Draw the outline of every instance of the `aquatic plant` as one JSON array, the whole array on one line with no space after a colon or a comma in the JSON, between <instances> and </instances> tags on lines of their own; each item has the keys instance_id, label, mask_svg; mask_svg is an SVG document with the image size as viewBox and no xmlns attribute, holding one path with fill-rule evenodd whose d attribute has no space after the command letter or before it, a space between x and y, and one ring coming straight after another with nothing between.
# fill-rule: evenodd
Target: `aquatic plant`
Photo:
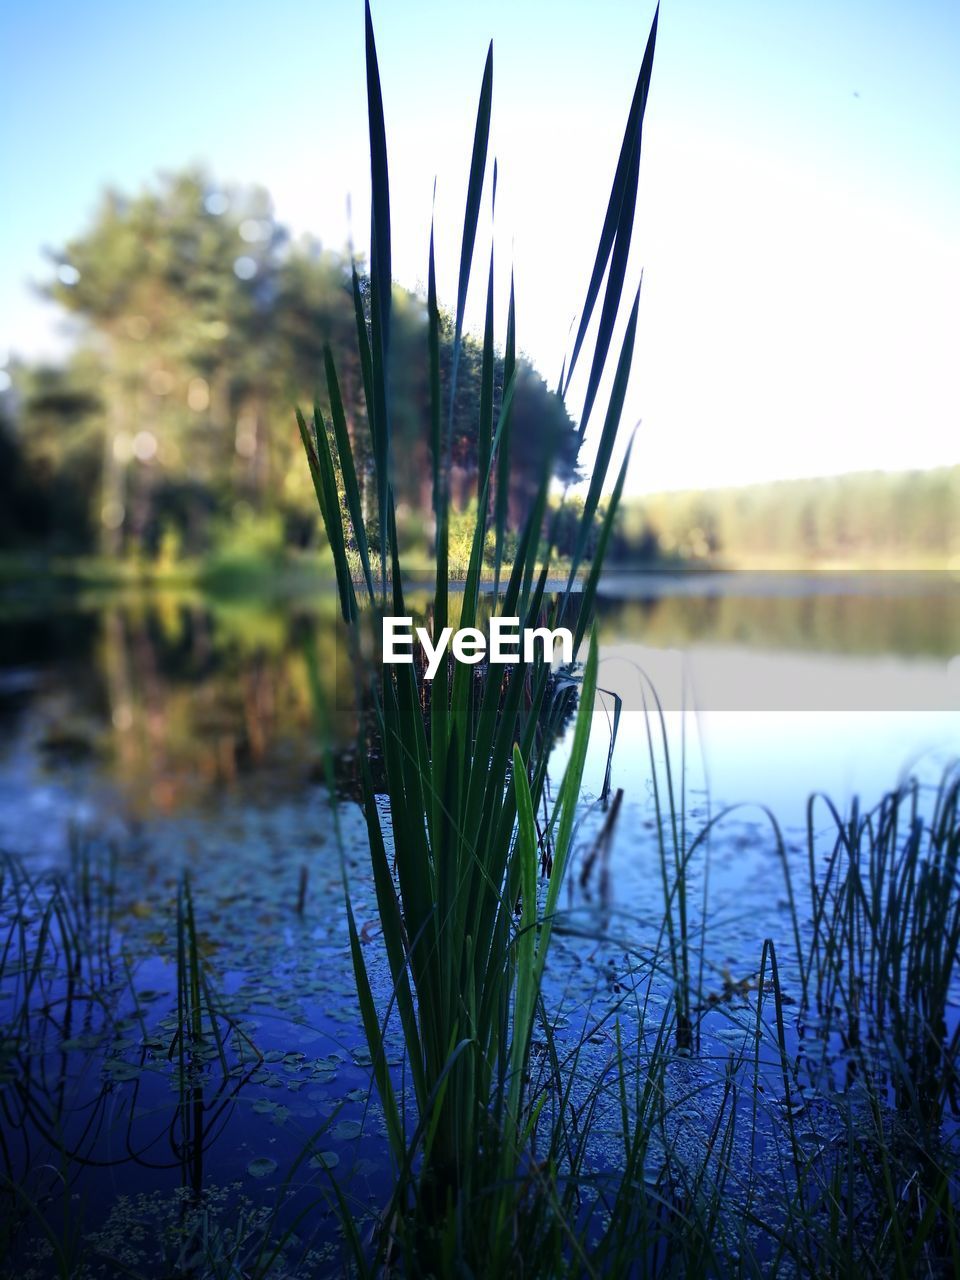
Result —
<instances>
[{"instance_id":1,"label":"aquatic plant","mask_svg":"<svg viewBox=\"0 0 960 1280\"><path fill-rule=\"evenodd\" d=\"M502 1208L513 1226L498 1254L527 1275L897 1276L952 1274L957 1270L956 1132L948 1112L956 1077L955 948L951 940L956 881L949 873L960 830L955 769L933 790L906 782L870 811L851 805L838 853L836 830L812 828L816 894L802 890L782 904L787 935L763 945L756 975L693 1007L693 1050L674 1052L679 1023L670 930L659 909L637 922L613 907L606 935L592 912L571 908L551 913L552 934L568 946L582 920L584 954L597 955L595 994L570 1001L553 985L541 992L520 1092L528 1127L522 1157L498 1185L496 1151L478 1150L474 1199L459 1215L468 1231ZM222 1167L205 1156L260 1060L235 1020L242 1003L219 993L207 960L207 902L184 881L165 909L177 982L165 1016L139 987L109 920L123 921L129 901L109 851L79 846L66 873L30 875L16 857L0 859L0 975L8 1001L0 1079L5 1148L0 1173L0 1238L12 1261L6 1274L82 1276L112 1266L127 1274L328 1275L343 1256L330 1232L329 1205L338 1201L358 1274L367 1273L369 1206L330 1150L329 1119L278 1184L279 1164L263 1149L245 1167L262 1191L254 1204L215 1184ZM121 1094L130 1101L130 1140L174 1146L160 1167L181 1170L181 1192L118 1199L102 1224L86 1199L90 1165L113 1140L102 1118L122 1107ZM919 1058L897 1049L889 976L882 1004L861 975L897 973L934 1020L944 991L947 1035L937 1041L943 1125L936 1108L918 1105L925 1034ZM417 1224L421 1153L405 1179L405 1212L392 1216L397 1265L414 1270L436 1244ZM906 944L877 943L868 928L856 938L852 971L843 931L879 865L878 919ZM139 1091L146 1046L174 1087L168 1104L155 1114ZM678 872L689 875L709 829L716 831L725 813L696 829L678 783L672 803L691 828ZM78 1075L95 1066L98 1088L81 1096L62 1086L67 1052ZM518 832L539 856L541 844L522 788ZM705 959L697 911L688 919L691 975ZM514 955L537 930L523 932L523 877L537 872L529 855L522 867ZM860 889L848 869L851 824L861 834ZM795 868L773 823L773 849L788 871ZM820 920L819 959L806 912ZM854 1007L859 1021L859 1041L847 1034ZM28 1163L18 1141L30 1125ZM140 1026L140 1045L118 1040ZM916 894L933 867L941 877ZM670 828L669 799L661 800L661 816ZM419 1118L403 1117L413 1139ZM881 1007L886 1033L873 1033Z\"/></svg>"},{"instance_id":2,"label":"aquatic plant","mask_svg":"<svg viewBox=\"0 0 960 1280\"><path fill-rule=\"evenodd\" d=\"M382 1249L394 1240L408 1264L448 1273L455 1259L505 1266L516 1246L532 1115L523 1087L552 923L569 853L596 688L597 652L591 637L569 762L552 800L546 800L545 779L553 740L574 695L574 681L554 678L548 656L519 662L498 679L488 670L478 694L472 667L443 665L428 688L412 666L395 666L373 681L374 731L360 743L365 813L380 917L417 1116L409 1123L386 1062L381 1012L376 1008L352 912L350 926L356 985L398 1175L397 1193L385 1216ZM355 270L353 282L364 398L375 466L377 547L368 531L336 369L329 350L324 361L331 422L315 407L312 422L297 416L334 564L355 683L362 685L371 671L361 643L365 616L407 613L391 473L390 323L392 290L387 145L375 41L369 7L366 11L367 86L372 185L369 316ZM625 479L629 447L602 517L597 512L620 422L636 336L639 290L623 333L573 557L561 592L548 593L554 546L548 509L551 463L547 458L510 566L504 563L511 451L510 414L516 367L516 315L513 289L506 323L503 391L498 404L494 384L493 258L491 252L483 342L476 516L460 603L460 627L477 624L481 613L481 570L489 528L495 545L492 611L532 627L541 617L570 626L578 649L589 633L597 580ZM488 153L493 65L491 45L483 75L470 168L458 282L452 370L448 386L442 387L433 230L428 250L429 434L433 465L436 570L430 609L435 637L448 624L450 560L450 422ZM603 293L578 432L582 441L598 399L621 302L636 205L642 130L656 39L656 18L644 54L576 338L556 394L565 396L580 358L586 356L591 319ZM367 758L373 746L383 754L389 822L378 807ZM542 903L538 891L538 866L547 852L553 868ZM597 551L579 580L589 534L598 519ZM357 558L362 569L361 601L354 581ZM379 583L374 578L374 550L380 553ZM539 831L534 815L547 805Z\"/></svg>"},{"instance_id":3,"label":"aquatic plant","mask_svg":"<svg viewBox=\"0 0 960 1280\"><path fill-rule=\"evenodd\" d=\"M812 934L804 975L804 994L822 1020L822 1034L840 1031L846 1048L865 1070L875 1069L878 1054L892 1076L896 1104L938 1124L945 1103L960 1104L957 1054L960 1047L960 1031L948 1032L947 1008L960 966L960 773L953 767L944 773L930 806L915 778L887 794L876 808L863 814L855 800L845 819L827 797L814 795L808 802L808 866L812 907ZM826 808L834 841L823 870L817 872L817 814Z\"/></svg>"},{"instance_id":4,"label":"aquatic plant","mask_svg":"<svg viewBox=\"0 0 960 1280\"><path fill-rule=\"evenodd\" d=\"M82 1198L74 1188L90 1163L105 1167L143 1160L149 1168L180 1168L184 1186L201 1205L205 1155L228 1119L240 1090L263 1059L218 990L204 956L188 880L179 883L173 915L176 1003L168 1016L158 1021L137 980L138 965L125 948L122 920L131 903L117 904L117 849L73 834L67 868L32 874L17 856L0 852L0 988L5 998L0 1034L0 1109L4 1139L0 1146L0 1253L23 1265L22 1248L40 1248L59 1275L88 1275L81 1260L89 1251ZM164 1058L175 1096L168 1113L145 1106L142 1113L156 1122L139 1126L137 1143L132 1140L132 1115L147 1079ZM104 1138L118 1116L127 1141L104 1153Z\"/></svg>"}]
</instances>

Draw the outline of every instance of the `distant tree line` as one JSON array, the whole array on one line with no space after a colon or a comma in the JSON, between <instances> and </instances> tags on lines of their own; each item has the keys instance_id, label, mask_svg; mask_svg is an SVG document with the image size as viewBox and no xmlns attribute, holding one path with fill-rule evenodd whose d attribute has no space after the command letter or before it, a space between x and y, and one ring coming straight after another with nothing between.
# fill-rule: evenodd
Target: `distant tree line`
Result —
<instances>
[{"instance_id":1,"label":"distant tree line","mask_svg":"<svg viewBox=\"0 0 960 1280\"><path fill-rule=\"evenodd\" d=\"M268 195L261 189L224 190L199 170L167 176L134 197L108 191L88 230L51 254L52 274L43 291L78 319L79 341L74 355L60 366L13 364L11 389L0 400L0 531L4 547L116 556L199 555L241 519L272 519L282 542L303 546L318 538L316 509L293 415L293 405L328 407L323 372L324 344L334 353L364 489L371 483L350 261L310 239L294 241L274 217ZM418 520L428 538L429 486L426 313L421 299L397 288L392 353L395 406L393 422L397 493L416 533ZM509 507L516 518L548 448L563 480L575 475L576 432L561 402L526 359L520 361L513 407ZM465 504L476 490L478 385L482 347L468 336L461 355L451 444L454 496ZM441 378L447 389L452 365L453 321L442 314ZM497 401L502 393L503 367L498 357L495 374ZM360 292L366 306L367 278L359 265Z\"/></svg>"},{"instance_id":2,"label":"distant tree line","mask_svg":"<svg viewBox=\"0 0 960 1280\"><path fill-rule=\"evenodd\" d=\"M622 562L683 561L761 565L765 563L894 563L912 560L941 565L960 558L960 468L956 467L889 473L868 471L824 478L783 481L707 491L668 492L630 500L622 505L612 555Z\"/></svg>"}]
</instances>

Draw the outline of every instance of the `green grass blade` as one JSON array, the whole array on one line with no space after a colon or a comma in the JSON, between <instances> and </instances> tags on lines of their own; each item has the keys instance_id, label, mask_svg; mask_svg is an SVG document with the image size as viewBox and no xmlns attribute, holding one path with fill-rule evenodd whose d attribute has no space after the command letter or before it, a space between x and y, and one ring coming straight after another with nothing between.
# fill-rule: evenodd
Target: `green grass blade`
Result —
<instances>
[{"instance_id":1,"label":"green grass blade","mask_svg":"<svg viewBox=\"0 0 960 1280\"><path fill-rule=\"evenodd\" d=\"M371 166L371 327L372 331L371 360L373 407L368 404L374 448L381 546L382 592L385 598L388 554L390 487L390 435L387 378L392 290L389 178L382 98L377 56L369 2L365 6L366 70Z\"/></svg>"},{"instance_id":2,"label":"green grass blade","mask_svg":"<svg viewBox=\"0 0 960 1280\"><path fill-rule=\"evenodd\" d=\"M490 42L481 85L468 184L461 250L449 396L449 415L444 454L444 470L449 474L452 444L453 427L465 308L477 230L488 146L492 98L493 46Z\"/></svg>"},{"instance_id":3,"label":"green grass blade","mask_svg":"<svg viewBox=\"0 0 960 1280\"><path fill-rule=\"evenodd\" d=\"M537 954L537 981L541 978L554 917L569 853L593 716L597 682L598 654L597 632L595 625L591 632L587 662L585 666L579 705L569 760L559 789L555 810L557 831L554 844L554 864L547 891L542 929Z\"/></svg>"},{"instance_id":4,"label":"green grass blade","mask_svg":"<svg viewBox=\"0 0 960 1280\"><path fill-rule=\"evenodd\" d=\"M375 593L370 565L368 544L360 494L353 457L353 451L347 426L337 374L329 344L324 344L325 369L339 463L344 486L344 491L371 604L374 600Z\"/></svg>"},{"instance_id":5,"label":"green grass blade","mask_svg":"<svg viewBox=\"0 0 960 1280\"><path fill-rule=\"evenodd\" d=\"M341 609L345 622L350 623L356 616L356 602L346 553L343 529L332 461L324 423L317 405L315 411L315 431L313 437L300 410L296 409L296 416L323 522L334 559Z\"/></svg>"},{"instance_id":6,"label":"green grass blade","mask_svg":"<svg viewBox=\"0 0 960 1280\"><path fill-rule=\"evenodd\" d=\"M632 365L638 317L640 292L638 288L626 328L589 487L585 500L571 567L568 586L573 583L582 558L597 510L619 428Z\"/></svg>"},{"instance_id":7,"label":"green grass blade","mask_svg":"<svg viewBox=\"0 0 960 1280\"><path fill-rule=\"evenodd\" d=\"M494 407L494 317L493 313L494 255L491 247L489 269L481 371L481 391L477 449L477 462L478 502L483 499L482 491L489 466L492 442ZM478 509L478 518L486 524L487 508Z\"/></svg>"},{"instance_id":8,"label":"green grass blade","mask_svg":"<svg viewBox=\"0 0 960 1280\"><path fill-rule=\"evenodd\" d=\"M351 269L353 301L365 407L372 440L372 418L374 402L372 363L372 356L370 346L370 338L359 277L355 263L351 263Z\"/></svg>"},{"instance_id":9,"label":"green grass blade","mask_svg":"<svg viewBox=\"0 0 960 1280\"><path fill-rule=\"evenodd\" d=\"M519 1123L520 1098L538 992L535 974L538 846L533 806L526 767L516 743L513 750L513 784L516 796L518 820L515 855L519 868L521 900L521 920L515 944L517 975L510 1063L510 1089L508 1113L514 1126Z\"/></svg>"},{"instance_id":10,"label":"green grass blade","mask_svg":"<svg viewBox=\"0 0 960 1280\"><path fill-rule=\"evenodd\" d=\"M494 596L498 594L503 558L509 499L510 465L510 439L509 418L505 422L499 446L496 451L497 474L494 517L495 531ZM504 359L504 387L513 382L516 364L516 329L514 280L511 272L511 279Z\"/></svg>"},{"instance_id":11,"label":"green grass blade","mask_svg":"<svg viewBox=\"0 0 960 1280\"><path fill-rule=\"evenodd\" d=\"M492 40L489 46L483 74L470 169L462 241L458 284L455 343L459 344L462 333L464 315L480 208L488 145L492 102L493 48Z\"/></svg>"},{"instance_id":12,"label":"green grass blade","mask_svg":"<svg viewBox=\"0 0 960 1280\"><path fill-rule=\"evenodd\" d=\"M625 234L629 240L628 224L631 230L636 198L636 186L631 187L633 170L639 157L642 126L651 77L659 14L659 5L653 19L630 110L592 273L571 358L567 366L564 394L572 378L600 290L604 275L617 238ZM610 280L606 294L612 298ZM615 291L618 282L612 281ZM622 278L618 286L622 290Z\"/></svg>"},{"instance_id":13,"label":"green grass blade","mask_svg":"<svg viewBox=\"0 0 960 1280\"><path fill-rule=\"evenodd\" d=\"M578 651L591 616L598 583L621 499L633 445L633 436L631 436L613 491L608 501L591 566L583 591L577 622L574 632L574 653Z\"/></svg>"}]
</instances>

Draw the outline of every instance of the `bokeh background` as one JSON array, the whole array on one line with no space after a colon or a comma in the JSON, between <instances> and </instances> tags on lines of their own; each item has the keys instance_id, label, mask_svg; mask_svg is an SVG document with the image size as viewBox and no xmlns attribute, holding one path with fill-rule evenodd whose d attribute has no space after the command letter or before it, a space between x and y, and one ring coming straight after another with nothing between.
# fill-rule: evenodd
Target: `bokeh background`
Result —
<instances>
[{"instance_id":1,"label":"bokeh background","mask_svg":"<svg viewBox=\"0 0 960 1280\"><path fill-rule=\"evenodd\" d=\"M0 534L5 578L82 560L93 575L219 573L225 561L284 566L322 548L291 407L313 400L324 341L331 344L346 385L351 431L363 447L349 277L351 253L364 280L369 198L363 79L362 6L349 2L168 6L150 12L103 0L82 9L48 0L7 8L0 140L8 178L0 246ZM960 18L953 4L760 4L670 4L661 16L655 79L646 126L633 280L644 270L638 355L625 417L640 424L617 557L647 563L947 565L957 556L957 411L953 380L954 300L960 287L960 175L953 126L960 113ZM516 275L519 343L525 357L514 508L541 448L560 438L558 482L573 480L571 423L551 393L570 339L653 6L608 1L583 12L571 4L378 5L376 15L390 143L397 303L398 456L412 542L430 553L423 507L424 282L431 211L435 208L440 301L453 301L473 115L487 39L494 37L494 148L497 159L497 333L502 342L510 274ZM470 342L453 458L465 496L475 460L469 405L479 348ZM481 326L482 288L471 294L467 326ZM770 487L771 482L853 474L856 478ZM477 259L487 254L489 191ZM590 432L578 474L590 473Z\"/></svg>"}]
</instances>

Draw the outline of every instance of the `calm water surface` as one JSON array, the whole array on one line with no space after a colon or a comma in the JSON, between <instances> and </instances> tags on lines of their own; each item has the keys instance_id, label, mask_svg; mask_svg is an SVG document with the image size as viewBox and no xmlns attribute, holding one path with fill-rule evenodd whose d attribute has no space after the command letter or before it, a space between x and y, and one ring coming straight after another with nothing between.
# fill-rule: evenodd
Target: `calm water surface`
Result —
<instances>
[{"instance_id":1,"label":"calm water surface","mask_svg":"<svg viewBox=\"0 0 960 1280\"><path fill-rule=\"evenodd\" d=\"M367 1096L371 1074L357 1019L340 882L340 863L322 773L306 654L311 648L335 709L338 660L332 600L259 605L163 595L66 601L43 610L11 601L0 615L0 843L30 874L59 869L87 901L110 884L109 920L93 912L83 925L99 958L80 999L50 972L48 993L25 1024L8 1024L0 1066L5 1172L39 1203L57 1204L66 1185L105 1257L125 1250L126 1264L160 1275L162 1259L130 1241L130 1220L154 1222L158 1236L184 1214L185 1196L201 1196L211 1221L258 1213L286 1187L289 1213L308 1209L315 1231L289 1265L310 1275L337 1258L336 1214L328 1196L327 1170L334 1168L360 1206L381 1204L389 1184L382 1120ZM960 752L960 596L945 577L827 580L760 576L748 580L621 578L610 583L599 613L605 710L597 712L566 904L573 920L589 921L594 943L559 933L551 962L553 999L572 1026L615 1006L625 954L663 920L652 765L663 778L667 742L678 806L692 832L731 805L691 874L690 895L702 903L704 991L754 974L764 937L786 935L783 864L767 808L782 825L788 858L800 858L806 797L819 789L844 807L855 793L871 805L909 769L929 782ZM176 884L183 869L191 872L202 952L234 1023L226 1054L185 1083L173 1050L176 979ZM359 812L348 799L341 809L354 906L379 990L387 990ZM620 716L608 793L624 792L612 841L597 843L610 809L602 801L609 735L619 698ZM49 1258L38 1243L17 1254L17 1274L49 1274ZM0 994L16 1008L23 975L4 972ZM353 765L346 754L337 775L349 797ZM705 1079L699 1094L707 1127L712 1087ZM350 718L341 710L334 730L347 745ZM6 898L4 928L18 916ZM655 690L664 715L651 718Z\"/></svg>"},{"instance_id":2,"label":"calm water surface","mask_svg":"<svg viewBox=\"0 0 960 1280\"><path fill-rule=\"evenodd\" d=\"M947 575L900 575L833 578L772 575L627 577L611 579L601 603L601 685L622 697L623 712L614 772L629 797L640 787L646 749L645 707L660 697L677 751L685 723L688 768L717 804L763 801L792 823L810 790L827 790L841 803L855 792L874 798L914 764L932 768L960 747L960 586ZM71 600L45 610L0 603L0 838L11 848L52 848L71 813L86 821L131 818L150 821L234 801L270 804L281 796L301 794L319 763L304 646L314 647L333 707L343 671L333 624L333 601L264 603L215 602L196 597L156 594L133 599ZM605 761L601 715L593 743L596 758ZM339 731L349 741L349 717L341 712Z\"/></svg>"}]
</instances>

